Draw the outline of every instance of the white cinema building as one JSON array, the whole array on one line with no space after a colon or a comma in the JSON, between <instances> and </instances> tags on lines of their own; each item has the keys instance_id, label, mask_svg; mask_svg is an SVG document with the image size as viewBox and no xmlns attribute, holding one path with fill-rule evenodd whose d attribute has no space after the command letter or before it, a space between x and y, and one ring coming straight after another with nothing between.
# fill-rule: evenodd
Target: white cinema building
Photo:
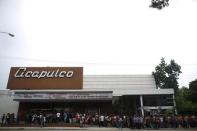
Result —
<instances>
[{"instance_id":1,"label":"white cinema building","mask_svg":"<svg viewBox=\"0 0 197 131\"><path fill-rule=\"evenodd\" d=\"M79 111L82 112L115 113L134 114L139 114L143 116L148 115L151 113L159 113L167 109L171 109L175 111L174 90L172 89L157 89L156 86L154 77L151 75L83 75L83 69L84 68L80 67L75 70L75 67L37 67L36 68L32 67L15 67L11 69L10 76L8 82L7 90L0 90L0 113L13 113L18 114L19 120L24 120L25 113L32 111L48 111L63 110L75 112ZM43 70L49 73L50 72L54 74L49 77L43 78L30 78L31 77L42 72ZM72 77L70 73L70 78L63 77L68 71L73 71ZM16 72L21 70L21 74L23 73L24 77L17 78ZM74 78L74 74L81 79ZM59 76L55 74L58 70ZM41 81L43 82L34 82L36 81ZM42 83L48 83L45 85ZM71 84L68 82L72 81ZM41 80L46 80L44 82ZM25 76L29 77L28 79Z\"/></svg>"}]
</instances>

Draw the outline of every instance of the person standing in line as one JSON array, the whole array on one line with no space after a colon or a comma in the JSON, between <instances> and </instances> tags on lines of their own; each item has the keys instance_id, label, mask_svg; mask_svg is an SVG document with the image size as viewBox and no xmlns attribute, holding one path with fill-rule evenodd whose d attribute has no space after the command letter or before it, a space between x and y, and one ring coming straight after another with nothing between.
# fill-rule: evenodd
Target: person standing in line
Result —
<instances>
[{"instance_id":1,"label":"person standing in line","mask_svg":"<svg viewBox=\"0 0 197 131\"><path fill-rule=\"evenodd\" d=\"M80 117L80 126L81 128L84 127L85 116L81 114Z\"/></svg>"},{"instance_id":2,"label":"person standing in line","mask_svg":"<svg viewBox=\"0 0 197 131\"><path fill-rule=\"evenodd\" d=\"M72 114L69 112L68 114L69 118L68 116L69 120L69 124L72 124L73 118Z\"/></svg>"},{"instance_id":3,"label":"person standing in line","mask_svg":"<svg viewBox=\"0 0 197 131\"><path fill-rule=\"evenodd\" d=\"M1 126L4 126L5 124L6 120L5 116L6 117L4 113L1 120Z\"/></svg>"},{"instance_id":4,"label":"person standing in line","mask_svg":"<svg viewBox=\"0 0 197 131\"><path fill-rule=\"evenodd\" d=\"M101 126L101 116L99 114L98 119L98 124L100 128Z\"/></svg>"},{"instance_id":5,"label":"person standing in line","mask_svg":"<svg viewBox=\"0 0 197 131\"><path fill-rule=\"evenodd\" d=\"M100 118L101 125L103 128L104 124L104 115L101 115Z\"/></svg>"},{"instance_id":6,"label":"person standing in line","mask_svg":"<svg viewBox=\"0 0 197 131\"><path fill-rule=\"evenodd\" d=\"M123 121L122 117L119 117L119 130L122 130L123 125Z\"/></svg>"},{"instance_id":7,"label":"person standing in line","mask_svg":"<svg viewBox=\"0 0 197 131\"><path fill-rule=\"evenodd\" d=\"M43 126L43 115L41 113L39 116L40 127L42 128Z\"/></svg>"},{"instance_id":8,"label":"person standing in line","mask_svg":"<svg viewBox=\"0 0 197 131\"><path fill-rule=\"evenodd\" d=\"M64 114L64 122L67 122L67 116L68 116L66 112L64 112L63 116Z\"/></svg>"},{"instance_id":9,"label":"person standing in line","mask_svg":"<svg viewBox=\"0 0 197 131\"><path fill-rule=\"evenodd\" d=\"M10 113L7 113L6 118L6 125L9 125L10 123Z\"/></svg>"},{"instance_id":10,"label":"person standing in line","mask_svg":"<svg viewBox=\"0 0 197 131\"><path fill-rule=\"evenodd\" d=\"M58 111L56 114L57 122L60 122L61 117L60 119L60 113Z\"/></svg>"},{"instance_id":11,"label":"person standing in line","mask_svg":"<svg viewBox=\"0 0 197 131\"><path fill-rule=\"evenodd\" d=\"M139 129L144 129L144 120L142 116L139 116Z\"/></svg>"},{"instance_id":12,"label":"person standing in line","mask_svg":"<svg viewBox=\"0 0 197 131\"><path fill-rule=\"evenodd\" d=\"M43 115L43 126L46 126L46 117L47 116Z\"/></svg>"},{"instance_id":13,"label":"person standing in line","mask_svg":"<svg viewBox=\"0 0 197 131\"><path fill-rule=\"evenodd\" d=\"M163 125L163 120L164 122L163 117L164 116L159 116L160 122L159 128L163 128L164 126Z\"/></svg>"},{"instance_id":14,"label":"person standing in line","mask_svg":"<svg viewBox=\"0 0 197 131\"><path fill-rule=\"evenodd\" d=\"M137 117L138 116L134 115L133 120L133 125L134 129L137 129Z\"/></svg>"},{"instance_id":15,"label":"person standing in line","mask_svg":"<svg viewBox=\"0 0 197 131\"><path fill-rule=\"evenodd\" d=\"M82 114L82 127L85 127L85 124L86 114Z\"/></svg>"}]
</instances>

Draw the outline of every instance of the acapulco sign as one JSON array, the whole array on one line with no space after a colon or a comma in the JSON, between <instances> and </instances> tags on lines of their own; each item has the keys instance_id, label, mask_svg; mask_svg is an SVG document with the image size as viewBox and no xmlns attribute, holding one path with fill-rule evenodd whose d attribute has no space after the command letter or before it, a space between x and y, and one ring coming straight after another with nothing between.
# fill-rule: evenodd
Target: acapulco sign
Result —
<instances>
[{"instance_id":1,"label":"acapulco sign","mask_svg":"<svg viewBox=\"0 0 197 131\"><path fill-rule=\"evenodd\" d=\"M83 68L81 67L12 67L10 71L10 75L8 81L7 88L9 89L16 90L21 89L19 90L29 89L27 90L50 89L55 89L53 90L60 89L82 89L83 83Z\"/></svg>"},{"instance_id":2,"label":"acapulco sign","mask_svg":"<svg viewBox=\"0 0 197 131\"><path fill-rule=\"evenodd\" d=\"M51 71L45 71L47 70L39 71L31 71L30 69L28 72L26 67L24 68L19 68L16 72L14 76L16 78L38 78L38 79L47 77L48 78L54 78L52 77L58 78L56 77L62 78L66 78L64 77L71 78L73 76L74 72L75 71L71 70L66 71L64 70L60 71L60 69L58 69Z\"/></svg>"}]
</instances>

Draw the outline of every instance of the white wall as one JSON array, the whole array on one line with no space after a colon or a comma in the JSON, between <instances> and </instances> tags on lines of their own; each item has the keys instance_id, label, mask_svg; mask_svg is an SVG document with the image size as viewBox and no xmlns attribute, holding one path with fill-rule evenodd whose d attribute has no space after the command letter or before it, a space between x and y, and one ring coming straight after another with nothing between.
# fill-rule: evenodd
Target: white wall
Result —
<instances>
[{"instance_id":1,"label":"white wall","mask_svg":"<svg viewBox=\"0 0 197 131\"><path fill-rule=\"evenodd\" d=\"M147 90L151 89L156 89L156 86L154 77L151 75L85 75L84 77L83 84L83 88L86 89L96 89L94 90L103 89L120 90L139 90L143 89Z\"/></svg>"},{"instance_id":2,"label":"white wall","mask_svg":"<svg viewBox=\"0 0 197 131\"><path fill-rule=\"evenodd\" d=\"M9 90L0 90L0 119L5 112L5 114L9 113L13 113L17 114L19 105L19 102L13 101L13 92ZM1 122L1 118L0 120Z\"/></svg>"},{"instance_id":3,"label":"white wall","mask_svg":"<svg viewBox=\"0 0 197 131\"><path fill-rule=\"evenodd\" d=\"M113 96L130 95L150 95L169 94L174 94L174 90L172 89L157 89L156 87L155 80L153 76L154 75L86 75L84 76L83 85L83 90L104 91L113 91Z\"/></svg>"},{"instance_id":4,"label":"white wall","mask_svg":"<svg viewBox=\"0 0 197 131\"><path fill-rule=\"evenodd\" d=\"M113 96L132 95L151 95L170 94L174 94L174 90L172 89L157 89L156 87L155 80L153 76L154 75L84 75L83 80L83 89L79 90L77 90L79 92L94 91L113 91ZM34 90L34 92L75 92L76 90ZM19 90L15 92L32 92L32 90L23 90L21 91Z\"/></svg>"}]
</instances>

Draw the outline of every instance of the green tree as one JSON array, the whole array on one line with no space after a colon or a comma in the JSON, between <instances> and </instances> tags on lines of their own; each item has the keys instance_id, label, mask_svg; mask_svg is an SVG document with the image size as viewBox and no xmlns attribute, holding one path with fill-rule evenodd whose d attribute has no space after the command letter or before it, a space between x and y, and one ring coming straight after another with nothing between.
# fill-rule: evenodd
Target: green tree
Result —
<instances>
[{"instance_id":1,"label":"green tree","mask_svg":"<svg viewBox=\"0 0 197 131\"><path fill-rule=\"evenodd\" d=\"M190 89L186 88L187 87L182 87L182 88L178 90L176 97L176 101L177 109L179 114L196 114L197 112L197 103L195 102L191 102L193 101L189 100L191 95L191 93Z\"/></svg>"},{"instance_id":2,"label":"green tree","mask_svg":"<svg viewBox=\"0 0 197 131\"><path fill-rule=\"evenodd\" d=\"M190 99L192 102L196 102L197 104L197 79L189 83L189 89L191 93L190 98Z\"/></svg>"},{"instance_id":3,"label":"green tree","mask_svg":"<svg viewBox=\"0 0 197 131\"><path fill-rule=\"evenodd\" d=\"M169 6L169 0L152 0L151 3L150 7L159 9L163 9L164 7Z\"/></svg>"},{"instance_id":4,"label":"green tree","mask_svg":"<svg viewBox=\"0 0 197 131\"><path fill-rule=\"evenodd\" d=\"M178 79L179 75L181 72L181 66L179 65L173 60L170 61L170 64L168 64L166 63L164 58L161 58L161 63L155 67L155 72L152 73L155 79L157 88L173 88L175 90L175 94L177 92L178 88Z\"/></svg>"}]
</instances>

